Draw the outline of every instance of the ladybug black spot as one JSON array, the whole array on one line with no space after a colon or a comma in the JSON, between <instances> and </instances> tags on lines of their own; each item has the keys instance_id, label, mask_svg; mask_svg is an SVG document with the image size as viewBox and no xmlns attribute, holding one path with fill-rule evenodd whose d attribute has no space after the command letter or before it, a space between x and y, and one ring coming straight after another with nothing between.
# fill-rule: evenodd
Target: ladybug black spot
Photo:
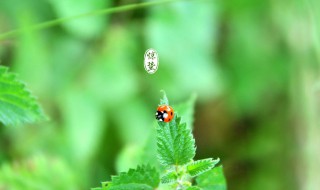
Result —
<instances>
[{"instance_id":1,"label":"ladybug black spot","mask_svg":"<svg viewBox=\"0 0 320 190\"><path fill-rule=\"evenodd\" d=\"M171 114L172 115L173 115L172 111Z\"/></svg>"}]
</instances>

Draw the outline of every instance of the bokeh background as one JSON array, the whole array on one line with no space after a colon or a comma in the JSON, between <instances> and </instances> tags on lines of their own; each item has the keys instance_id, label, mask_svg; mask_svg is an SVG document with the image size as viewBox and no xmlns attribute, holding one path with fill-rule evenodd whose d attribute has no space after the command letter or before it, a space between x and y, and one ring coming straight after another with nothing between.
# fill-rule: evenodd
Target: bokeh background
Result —
<instances>
[{"instance_id":1,"label":"bokeh background","mask_svg":"<svg viewBox=\"0 0 320 190\"><path fill-rule=\"evenodd\" d=\"M113 14L86 17L63 22L44 30L28 30L29 26L49 20L71 16L95 10L142 2L137 0L1 0L0 5L0 33L21 27L20 34L0 40L0 64L9 66L38 98L50 120L26 126L0 126L0 190L59 189L90 189L109 179L111 175L135 166L144 146L149 143L148 139L154 125L154 112L161 96L160 89L165 90L173 107L186 101L195 106L194 132L197 146L197 158L218 157L222 160L229 189L251 190L262 189L270 190L295 189L311 190L320 188L320 143L319 108L320 83L319 78L320 41L319 37L320 2L316 0L266 1L244 0L199 0L174 2ZM157 49L160 59L160 67L153 76L146 73L143 66L143 55L147 48Z\"/></svg>"}]
</instances>

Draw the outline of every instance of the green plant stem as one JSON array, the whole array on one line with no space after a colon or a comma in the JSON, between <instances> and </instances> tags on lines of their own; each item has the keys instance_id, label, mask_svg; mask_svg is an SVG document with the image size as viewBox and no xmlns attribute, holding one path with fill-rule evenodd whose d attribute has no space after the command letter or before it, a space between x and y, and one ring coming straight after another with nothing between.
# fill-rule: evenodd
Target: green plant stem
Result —
<instances>
[{"instance_id":1,"label":"green plant stem","mask_svg":"<svg viewBox=\"0 0 320 190\"><path fill-rule=\"evenodd\" d=\"M180 169L179 165L175 165L174 168L175 166L175 170L178 176L176 181L177 183L177 185L176 190L180 190L183 189L184 184L183 186L183 180L182 182L183 176L185 174L181 174L181 167Z\"/></svg>"},{"instance_id":2,"label":"green plant stem","mask_svg":"<svg viewBox=\"0 0 320 190\"><path fill-rule=\"evenodd\" d=\"M65 22L75 19L83 18L86 17L91 16L95 16L123 12L136 9L143 8L151 6L163 4L173 2L182 1L180 0L159 0L161 1L156 1L141 3L127 5L105 9L97 10L90 12L82 14L72 16L68 17L60 18L33 25L23 28L21 28L13 30L0 34L0 41L14 36L19 34L26 30L39 30L51 27L59 24Z\"/></svg>"},{"instance_id":3,"label":"green plant stem","mask_svg":"<svg viewBox=\"0 0 320 190\"><path fill-rule=\"evenodd\" d=\"M177 165L173 166L175 167L175 170L178 176L176 181L177 185L176 190L180 190L179 189L181 186L180 182L181 178L179 171L179 167L178 169L179 166Z\"/></svg>"}]
</instances>

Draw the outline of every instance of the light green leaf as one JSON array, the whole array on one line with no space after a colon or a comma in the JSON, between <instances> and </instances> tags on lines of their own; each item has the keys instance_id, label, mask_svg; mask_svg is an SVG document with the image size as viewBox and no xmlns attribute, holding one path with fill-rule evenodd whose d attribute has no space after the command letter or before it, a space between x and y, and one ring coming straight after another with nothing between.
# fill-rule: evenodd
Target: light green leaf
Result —
<instances>
[{"instance_id":1,"label":"light green leaf","mask_svg":"<svg viewBox=\"0 0 320 190\"><path fill-rule=\"evenodd\" d=\"M206 159L195 161L187 165L187 171L192 177L197 176L213 168L220 160L219 158L215 160L211 159L213 158L209 158L207 159Z\"/></svg>"},{"instance_id":2,"label":"light green leaf","mask_svg":"<svg viewBox=\"0 0 320 190\"><path fill-rule=\"evenodd\" d=\"M169 172L162 176L161 179L161 183L170 183L176 181L177 177L177 173L174 171L169 171Z\"/></svg>"},{"instance_id":3,"label":"light green leaf","mask_svg":"<svg viewBox=\"0 0 320 190\"><path fill-rule=\"evenodd\" d=\"M158 158L160 163L165 166L174 165L183 165L191 161L195 155L195 141L191 133L187 128L185 123L180 123L181 118L179 118L176 113L174 118L171 122L167 123L158 121L157 132L157 144Z\"/></svg>"},{"instance_id":4,"label":"light green leaf","mask_svg":"<svg viewBox=\"0 0 320 190\"><path fill-rule=\"evenodd\" d=\"M3 124L8 125L14 125L24 123L30 123L42 119L46 118L45 117L41 109L36 100L25 87L23 83L17 80L15 74L8 72L8 68L0 65L0 120Z\"/></svg>"},{"instance_id":5,"label":"light green leaf","mask_svg":"<svg viewBox=\"0 0 320 190\"><path fill-rule=\"evenodd\" d=\"M226 181L223 172L223 167L221 166L217 167L216 167L209 171L202 174L196 178L197 186L201 187L204 190L226 190L227 188Z\"/></svg>"},{"instance_id":6,"label":"light green leaf","mask_svg":"<svg viewBox=\"0 0 320 190\"><path fill-rule=\"evenodd\" d=\"M155 168L151 168L148 164L147 166L143 165L142 167L138 166L137 169L131 169L127 172L123 172L119 175L117 176L113 176L111 182L104 182L101 189L112 190L140 190L142 189L147 190L151 190L155 188L159 185L160 179L159 173L157 172Z\"/></svg>"}]
</instances>

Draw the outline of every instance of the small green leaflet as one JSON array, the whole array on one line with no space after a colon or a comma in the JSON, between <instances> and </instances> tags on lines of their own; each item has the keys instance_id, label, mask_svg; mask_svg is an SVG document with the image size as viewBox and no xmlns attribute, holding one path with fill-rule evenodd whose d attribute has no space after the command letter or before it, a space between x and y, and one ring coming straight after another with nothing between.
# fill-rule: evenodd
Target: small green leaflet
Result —
<instances>
[{"instance_id":1,"label":"small green leaflet","mask_svg":"<svg viewBox=\"0 0 320 190\"><path fill-rule=\"evenodd\" d=\"M190 175L194 177L199 175L213 168L220 160L219 158L215 160L211 159L213 158L207 158L209 159L204 159L195 161L187 165L187 171Z\"/></svg>"},{"instance_id":2,"label":"small green leaflet","mask_svg":"<svg viewBox=\"0 0 320 190\"><path fill-rule=\"evenodd\" d=\"M131 169L127 172L123 172L119 174L121 175L116 176L112 176L112 178L111 182L103 182L101 188L94 188L91 190L145 190L152 190L159 186L160 181L160 177L158 171L157 173L156 169L149 166L141 165L143 166L138 166L137 169Z\"/></svg>"},{"instance_id":3,"label":"small green leaflet","mask_svg":"<svg viewBox=\"0 0 320 190\"><path fill-rule=\"evenodd\" d=\"M178 176L177 177L176 171L169 171L169 172L162 176L161 179L161 183L166 184L164 183L168 183L175 182L176 181Z\"/></svg>"},{"instance_id":4,"label":"small green leaflet","mask_svg":"<svg viewBox=\"0 0 320 190\"><path fill-rule=\"evenodd\" d=\"M206 172L198 176L196 179L197 186L201 188L203 190L226 190L227 188L226 181L223 172L223 167L221 166L217 167L215 167L209 171Z\"/></svg>"},{"instance_id":5,"label":"small green leaflet","mask_svg":"<svg viewBox=\"0 0 320 190\"><path fill-rule=\"evenodd\" d=\"M15 125L23 123L31 123L41 119L45 118L44 114L36 100L25 87L23 83L17 80L15 74L8 72L8 68L0 65L0 121L5 125Z\"/></svg>"}]
</instances>

